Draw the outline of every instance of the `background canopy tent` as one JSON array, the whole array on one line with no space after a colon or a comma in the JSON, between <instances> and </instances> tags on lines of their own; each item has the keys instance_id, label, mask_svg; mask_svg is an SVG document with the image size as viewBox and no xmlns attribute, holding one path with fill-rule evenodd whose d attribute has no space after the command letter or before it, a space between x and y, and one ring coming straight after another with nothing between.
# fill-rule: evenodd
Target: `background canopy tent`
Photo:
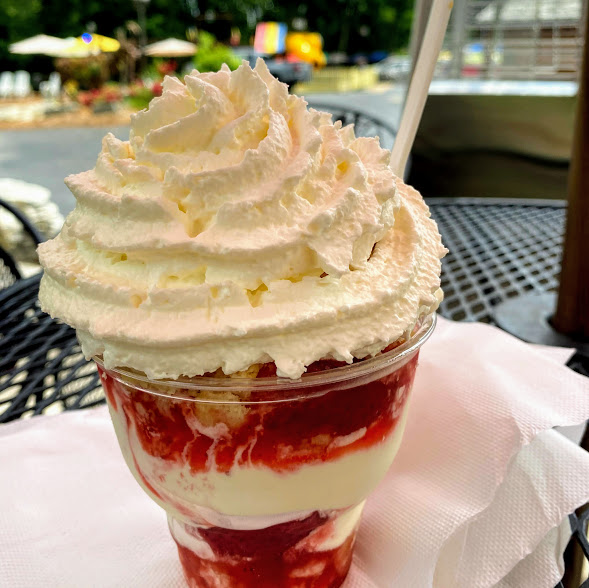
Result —
<instances>
[{"instance_id":1,"label":"background canopy tent","mask_svg":"<svg viewBox=\"0 0 589 588\"><path fill-rule=\"evenodd\" d=\"M192 43L178 39L173 38L170 38L145 46L145 55L153 57L186 57L194 55L197 50L197 46Z\"/></svg>"},{"instance_id":2,"label":"background canopy tent","mask_svg":"<svg viewBox=\"0 0 589 588\"><path fill-rule=\"evenodd\" d=\"M53 56L58 53L66 50L67 47L71 45L72 41L42 34L40 34L9 45L10 52L14 54L31 55L37 54Z\"/></svg>"}]
</instances>

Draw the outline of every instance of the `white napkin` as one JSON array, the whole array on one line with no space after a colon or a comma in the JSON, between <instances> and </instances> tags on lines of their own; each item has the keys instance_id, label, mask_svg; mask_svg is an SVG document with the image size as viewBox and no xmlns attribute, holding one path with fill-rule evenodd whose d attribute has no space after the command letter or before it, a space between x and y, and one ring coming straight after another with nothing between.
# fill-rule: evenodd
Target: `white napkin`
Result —
<instances>
[{"instance_id":1,"label":"white napkin","mask_svg":"<svg viewBox=\"0 0 589 588\"><path fill-rule=\"evenodd\" d=\"M551 427L579 423L589 418L589 381L561 365L568 353L527 345L490 326L440 321L436 332L422 350L404 442L389 474L368 501L347 588L553 588L562 574L562 554L570 533L566 516L589 499L589 455ZM164 513L144 495L122 461L105 407L20 422L0 427L0 586L14 588L156 588L179 588L184 586L174 543L168 534Z\"/></svg>"}]
</instances>

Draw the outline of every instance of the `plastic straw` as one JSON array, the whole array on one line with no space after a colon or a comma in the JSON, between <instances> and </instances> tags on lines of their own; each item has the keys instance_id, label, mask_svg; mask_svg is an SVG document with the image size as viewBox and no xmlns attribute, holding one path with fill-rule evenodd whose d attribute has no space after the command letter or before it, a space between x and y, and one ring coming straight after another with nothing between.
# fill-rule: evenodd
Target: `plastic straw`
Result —
<instances>
[{"instance_id":1,"label":"plastic straw","mask_svg":"<svg viewBox=\"0 0 589 588\"><path fill-rule=\"evenodd\" d=\"M391 165L393 171L397 176L402 177L411 150L416 136L418 126L422 116L430 85L446 31L450 14L453 4L452 0L434 0L430 13L422 45L416 63L412 79L410 83L398 133L392 148Z\"/></svg>"}]
</instances>

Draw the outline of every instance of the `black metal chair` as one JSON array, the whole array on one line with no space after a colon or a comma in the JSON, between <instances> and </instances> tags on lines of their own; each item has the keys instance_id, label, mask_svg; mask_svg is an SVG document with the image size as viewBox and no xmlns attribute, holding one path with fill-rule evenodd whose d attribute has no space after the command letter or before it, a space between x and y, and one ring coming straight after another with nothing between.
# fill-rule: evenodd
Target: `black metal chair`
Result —
<instances>
[{"instance_id":1,"label":"black metal chair","mask_svg":"<svg viewBox=\"0 0 589 588\"><path fill-rule=\"evenodd\" d=\"M365 112L346 105L336 105L329 103L322 102L320 98L316 100L313 98L308 98L309 106L318 110L329 112L333 117L334 121L341 121L344 126L353 124L356 136L361 137L369 137L378 136L382 147L391 149L397 133L396 129L379 118ZM404 179L408 176L411 165L411 155L409 157L404 174Z\"/></svg>"},{"instance_id":2,"label":"black metal chair","mask_svg":"<svg viewBox=\"0 0 589 588\"><path fill-rule=\"evenodd\" d=\"M368 137L373 136L379 136L383 147L390 148L396 135L396 130L387 123L372 115L345 105L336 105L323 102L319 100L309 99L309 106L313 108L331 113L334 120L341 121L343 125L354 124L356 135Z\"/></svg>"},{"instance_id":3,"label":"black metal chair","mask_svg":"<svg viewBox=\"0 0 589 588\"><path fill-rule=\"evenodd\" d=\"M0 243L0 289L4 288L22 278L21 273L14 258L9 251L3 248ZM10 212L21 224L24 232L30 237L35 247L45 239L41 233L18 208L0 199L0 207Z\"/></svg>"}]
</instances>

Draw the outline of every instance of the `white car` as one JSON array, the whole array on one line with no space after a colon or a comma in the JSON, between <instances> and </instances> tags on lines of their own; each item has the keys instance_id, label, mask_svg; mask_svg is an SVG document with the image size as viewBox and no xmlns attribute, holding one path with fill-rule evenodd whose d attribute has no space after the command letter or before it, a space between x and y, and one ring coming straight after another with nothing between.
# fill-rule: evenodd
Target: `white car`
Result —
<instances>
[{"instance_id":1,"label":"white car","mask_svg":"<svg viewBox=\"0 0 589 588\"><path fill-rule=\"evenodd\" d=\"M412 62L410 56L398 55L392 55L377 63L376 68L379 74L379 79L385 81L390 81L404 79L411 73Z\"/></svg>"}]
</instances>

